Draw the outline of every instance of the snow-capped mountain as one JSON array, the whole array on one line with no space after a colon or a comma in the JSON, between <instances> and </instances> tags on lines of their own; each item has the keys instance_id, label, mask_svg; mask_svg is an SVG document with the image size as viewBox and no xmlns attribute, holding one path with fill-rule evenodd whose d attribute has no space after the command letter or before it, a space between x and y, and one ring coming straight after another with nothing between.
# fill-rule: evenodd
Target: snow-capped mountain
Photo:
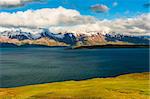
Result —
<instances>
[{"instance_id":1,"label":"snow-capped mountain","mask_svg":"<svg viewBox=\"0 0 150 99\"><path fill-rule=\"evenodd\" d=\"M71 33L67 33L63 34L57 33L58 34L50 32L48 29L41 29L43 30L38 33L34 34L30 32L25 32L21 30L9 31L0 32L0 37L6 37L12 39L16 39L20 41L23 40L36 40L41 38L46 37L50 39L52 39L59 42L63 42L67 44L71 44L72 45L76 43L76 37Z\"/></svg>"},{"instance_id":2,"label":"snow-capped mountain","mask_svg":"<svg viewBox=\"0 0 150 99\"><path fill-rule=\"evenodd\" d=\"M49 31L50 30L43 28L38 29L38 32L35 33L35 32L24 31L20 29L14 30L12 30L0 32L0 41L1 43L5 41L6 43L8 39L10 40L17 40L21 42L25 40L36 41L34 40L40 40L44 38L46 38L50 40L53 40L57 42L61 42L70 45L93 45L108 44L110 43L115 44L119 43L120 44L128 43L135 44L144 44L148 45L149 43L150 37L148 36L140 36L126 35L114 33L102 33L96 32L92 33L88 32L87 34L83 33L53 33ZM5 40L1 40L4 38L9 38ZM11 42L14 43L13 41ZM41 41L37 41L39 42Z\"/></svg>"},{"instance_id":3,"label":"snow-capped mountain","mask_svg":"<svg viewBox=\"0 0 150 99\"><path fill-rule=\"evenodd\" d=\"M17 30L13 31L8 31L0 32L0 37L7 37L13 39L23 40L27 39L32 40L40 38L42 36L39 34L32 34L29 32L24 32L21 30Z\"/></svg>"},{"instance_id":4,"label":"snow-capped mountain","mask_svg":"<svg viewBox=\"0 0 150 99\"><path fill-rule=\"evenodd\" d=\"M106 41L116 42L119 41L131 43L136 44L144 44L148 45L149 43L149 41L148 36L133 36L129 35L115 34L116 35L112 34L107 34L105 35Z\"/></svg>"}]
</instances>

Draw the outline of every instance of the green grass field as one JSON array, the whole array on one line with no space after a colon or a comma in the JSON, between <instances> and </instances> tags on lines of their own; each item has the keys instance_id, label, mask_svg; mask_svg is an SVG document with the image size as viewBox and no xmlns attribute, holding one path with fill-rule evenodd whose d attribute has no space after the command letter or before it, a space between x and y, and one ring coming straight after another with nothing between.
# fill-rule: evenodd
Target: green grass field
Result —
<instances>
[{"instance_id":1,"label":"green grass field","mask_svg":"<svg viewBox=\"0 0 150 99\"><path fill-rule=\"evenodd\" d=\"M26 86L13 88L0 88L0 99L146 99L150 98L150 94L149 77L149 73L134 73L136 74L132 74L122 75L117 77L111 78L96 78L88 80L78 81L69 81L52 83L35 85Z\"/></svg>"}]
</instances>

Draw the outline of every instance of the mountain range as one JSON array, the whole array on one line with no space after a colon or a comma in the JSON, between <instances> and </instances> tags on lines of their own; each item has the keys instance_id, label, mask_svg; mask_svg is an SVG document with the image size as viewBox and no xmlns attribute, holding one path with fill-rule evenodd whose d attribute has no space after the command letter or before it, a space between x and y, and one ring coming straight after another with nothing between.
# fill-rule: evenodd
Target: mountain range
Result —
<instances>
[{"instance_id":1,"label":"mountain range","mask_svg":"<svg viewBox=\"0 0 150 99\"><path fill-rule=\"evenodd\" d=\"M115 33L105 33L97 32L93 31L85 33L53 33L49 31L50 30L44 28L40 28L38 32L34 33L35 32L30 32L24 31L21 29L12 30L8 30L0 32L0 42L2 46L2 43L6 43L18 45L31 44L38 45L55 46L75 46L92 45L98 45L115 44L121 44L119 45L128 44L136 44L136 45L140 44L145 45L149 45L150 37L150 36L140 36L123 34Z\"/></svg>"}]
</instances>

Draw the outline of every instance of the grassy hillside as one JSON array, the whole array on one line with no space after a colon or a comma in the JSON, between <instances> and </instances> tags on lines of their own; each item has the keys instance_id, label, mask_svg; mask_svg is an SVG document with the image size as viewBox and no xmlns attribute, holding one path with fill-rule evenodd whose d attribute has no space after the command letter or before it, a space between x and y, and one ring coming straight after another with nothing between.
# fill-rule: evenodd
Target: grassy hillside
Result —
<instances>
[{"instance_id":1,"label":"grassy hillside","mask_svg":"<svg viewBox=\"0 0 150 99\"><path fill-rule=\"evenodd\" d=\"M90 99L146 99L150 98L149 81L149 73L137 73L133 74L129 74L120 76L113 78L97 78L88 80L78 81L69 81L53 83L43 84L26 86L14 88L0 88L0 99L45 99Z\"/></svg>"}]
</instances>

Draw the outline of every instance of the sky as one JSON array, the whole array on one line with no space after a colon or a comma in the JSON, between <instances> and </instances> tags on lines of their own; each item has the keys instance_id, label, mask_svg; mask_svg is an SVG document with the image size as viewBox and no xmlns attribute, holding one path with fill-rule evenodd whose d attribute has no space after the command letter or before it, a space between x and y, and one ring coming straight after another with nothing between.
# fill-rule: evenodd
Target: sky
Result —
<instances>
[{"instance_id":1,"label":"sky","mask_svg":"<svg viewBox=\"0 0 150 99\"><path fill-rule=\"evenodd\" d=\"M102 31L102 30L110 32L110 31L119 32L136 33L136 32L140 33L144 33L148 34L150 29L149 28L150 25L148 24L149 18L149 10L150 4L149 0L0 0L0 27L12 27L19 28L17 27L32 28L37 28L44 27L49 28L55 32L67 31L67 30L72 32L73 31ZM87 27L91 27L90 29Z\"/></svg>"},{"instance_id":2,"label":"sky","mask_svg":"<svg viewBox=\"0 0 150 99\"><path fill-rule=\"evenodd\" d=\"M1 8L0 11L1 12L10 12L25 11L29 9L35 10L45 8L59 8L57 7L61 6L68 9L74 9L78 11L83 15L89 15L94 16L101 19L107 18L108 19L113 19L121 17L133 17L140 14L144 13L148 13L148 8L144 6L145 4L149 3L149 0L41 0L37 0L35 3L35 0L34 1L34 2L27 3L23 6L18 6L10 8L6 7ZM104 13L100 12L99 13L92 10L91 7L92 6L97 4L101 4L106 6L110 9ZM10 1L14 2L18 0L4 0L6 1Z\"/></svg>"}]
</instances>

